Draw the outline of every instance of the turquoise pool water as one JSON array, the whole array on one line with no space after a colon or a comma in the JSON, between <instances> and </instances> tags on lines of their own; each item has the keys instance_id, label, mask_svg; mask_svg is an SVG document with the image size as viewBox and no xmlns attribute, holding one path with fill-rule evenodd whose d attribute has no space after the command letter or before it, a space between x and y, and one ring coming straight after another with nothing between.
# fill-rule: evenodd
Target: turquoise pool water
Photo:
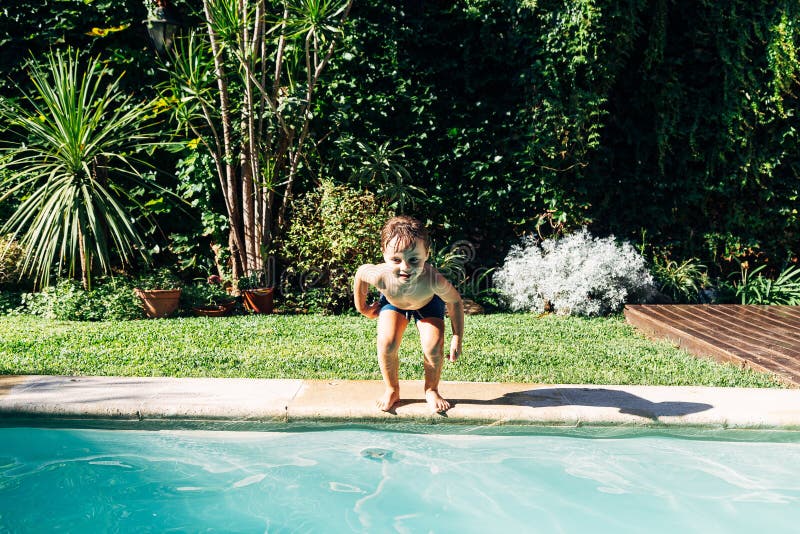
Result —
<instances>
[{"instance_id":1,"label":"turquoise pool water","mask_svg":"<svg viewBox=\"0 0 800 534\"><path fill-rule=\"evenodd\" d=\"M796 532L800 523L800 439L777 442L710 441L655 435L627 438L590 439L560 435L458 435L403 433L349 428L302 432L226 432L83 430L24 428L0 428L0 532L165 532L547 532L760 532L767 533Z\"/></svg>"}]
</instances>

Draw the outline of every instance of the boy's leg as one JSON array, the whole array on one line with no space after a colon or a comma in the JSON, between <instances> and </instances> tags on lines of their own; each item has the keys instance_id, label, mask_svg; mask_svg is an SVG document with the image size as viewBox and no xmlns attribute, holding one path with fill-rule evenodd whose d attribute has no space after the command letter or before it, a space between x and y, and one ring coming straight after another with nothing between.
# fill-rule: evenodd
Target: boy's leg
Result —
<instances>
[{"instance_id":1,"label":"boy's leg","mask_svg":"<svg viewBox=\"0 0 800 534\"><path fill-rule=\"evenodd\" d=\"M399 359L398 352L402 337L409 320L401 313L391 310L385 310L378 316L377 339L377 346L378 356L381 372L386 388L384 394L376 403L379 408L384 411L389 411L394 404L399 400Z\"/></svg>"},{"instance_id":2,"label":"boy's leg","mask_svg":"<svg viewBox=\"0 0 800 534\"><path fill-rule=\"evenodd\" d=\"M451 408L450 403L441 397L438 390L441 372L444 360L443 350L445 330L444 320L434 317L429 317L416 322L424 355L425 383L425 399L429 406L436 412L443 412Z\"/></svg>"}]
</instances>

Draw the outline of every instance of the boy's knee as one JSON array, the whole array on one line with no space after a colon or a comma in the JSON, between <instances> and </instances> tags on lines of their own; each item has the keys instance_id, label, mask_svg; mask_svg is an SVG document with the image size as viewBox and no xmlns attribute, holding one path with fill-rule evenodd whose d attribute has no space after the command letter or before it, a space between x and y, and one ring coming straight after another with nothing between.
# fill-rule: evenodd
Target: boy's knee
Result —
<instances>
[{"instance_id":1,"label":"boy's knee","mask_svg":"<svg viewBox=\"0 0 800 534\"><path fill-rule=\"evenodd\" d=\"M425 349L423 349L423 352L425 360L432 363L436 363L442 360L443 356L443 349L442 345L437 345L436 347Z\"/></svg>"},{"instance_id":2,"label":"boy's knee","mask_svg":"<svg viewBox=\"0 0 800 534\"><path fill-rule=\"evenodd\" d=\"M426 355L430 355L434 356L439 355L443 353L444 340L444 336L437 336L433 337L429 337L422 340L421 347L423 351Z\"/></svg>"},{"instance_id":3,"label":"boy's knee","mask_svg":"<svg viewBox=\"0 0 800 534\"><path fill-rule=\"evenodd\" d=\"M399 340L392 338L383 338L379 337L377 343L379 354L380 352L387 353L394 353L399 350L400 342Z\"/></svg>"}]
</instances>

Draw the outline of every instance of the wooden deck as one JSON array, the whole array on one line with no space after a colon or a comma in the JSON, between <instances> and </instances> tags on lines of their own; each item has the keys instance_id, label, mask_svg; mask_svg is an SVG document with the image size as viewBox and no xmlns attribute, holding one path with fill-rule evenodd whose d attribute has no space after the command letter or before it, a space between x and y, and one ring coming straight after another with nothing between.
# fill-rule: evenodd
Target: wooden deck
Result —
<instances>
[{"instance_id":1,"label":"wooden deck","mask_svg":"<svg viewBox=\"0 0 800 534\"><path fill-rule=\"evenodd\" d=\"M718 361L735 363L744 367L777 374L789 384L800 387L800 306L712 305L627 305L624 311L627 321L652 338L665 338L697 356L713 358Z\"/></svg>"}]
</instances>

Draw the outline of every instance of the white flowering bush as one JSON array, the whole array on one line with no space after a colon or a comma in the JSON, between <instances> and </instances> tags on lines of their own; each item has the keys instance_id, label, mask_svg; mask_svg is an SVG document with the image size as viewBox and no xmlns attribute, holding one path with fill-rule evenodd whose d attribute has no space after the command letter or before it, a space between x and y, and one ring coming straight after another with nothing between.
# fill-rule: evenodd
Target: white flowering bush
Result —
<instances>
[{"instance_id":1,"label":"white flowering bush","mask_svg":"<svg viewBox=\"0 0 800 534\"><path fill-rule=\"evenodd\" d=\"M504 265L496 272L493 278L496 288L507 296L511 310L527 310L541 313L550 309L561 315L597 316L620 310L626 302L640 302L647 299L655 290L652 277L642 256L627 242L617 244L613 237L595 238L585 229L559 239L546 240L540 243L530 237L520 245L513 247L505 259Z\"/></svg>"}]
</instances>

